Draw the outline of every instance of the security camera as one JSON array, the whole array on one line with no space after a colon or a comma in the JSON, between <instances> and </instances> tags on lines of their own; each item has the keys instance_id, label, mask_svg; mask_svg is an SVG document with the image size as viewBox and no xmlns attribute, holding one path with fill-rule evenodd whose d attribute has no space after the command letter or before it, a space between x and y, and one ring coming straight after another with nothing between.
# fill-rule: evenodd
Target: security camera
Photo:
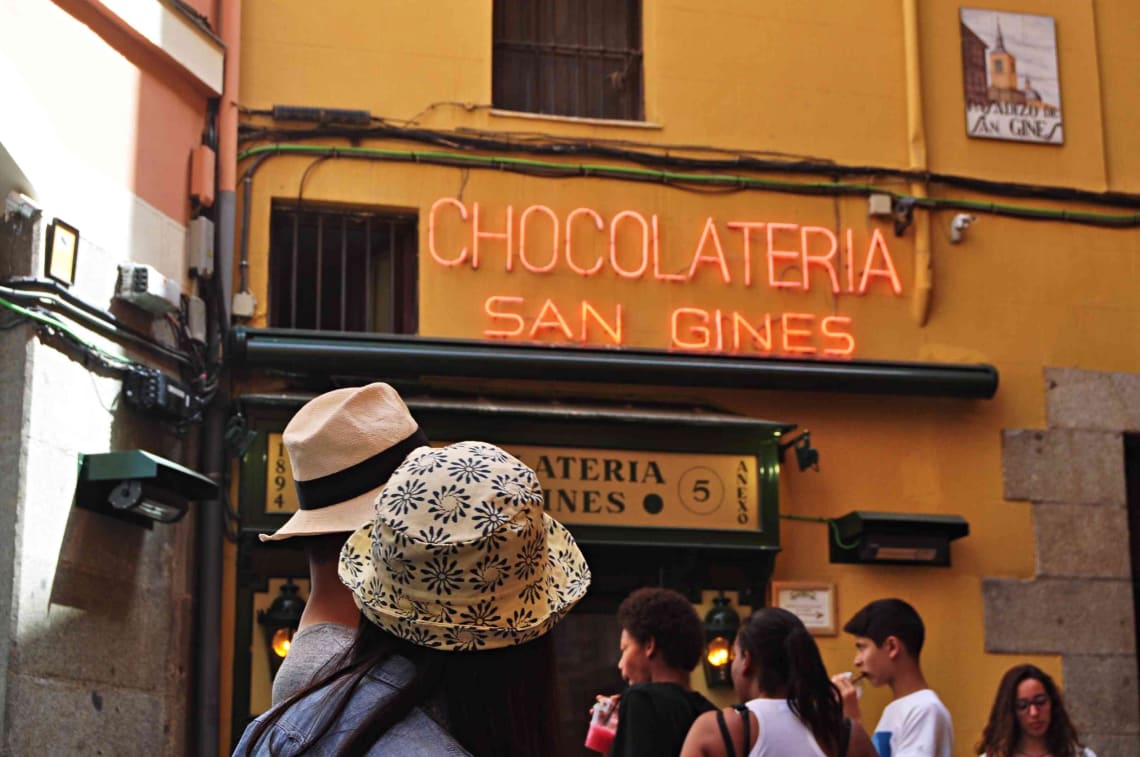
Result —
<instances>
[{"instance_id":1,"label":"security camera","mask_svg":"<svg viewBox=\"0 0 1140 757\"><path fill-rule=\"evenodd\" d=\"M5 198L4 211L5 219L15 215L22 219L35 219L42 213L42 209L38 203L30 197L15 190L11 190Z\"/></svg>"},{"instance_id":2,"label":"security camera","mask_svg":"<svg viewBox=\"0 0 1140 757\"><path fill-rule=\"evenodd\" d=\"M894 222L894 232L896 236L901 237L912 222L914 210L917 204L916 197L895 197L892 206L892 214Z\"/></svg>"},{"instance_id":3,"label":"security camera","mask_svg":"<svg viewBox=\"0 0 1140 757\"><path fill-rule=\"evenodd\" d=\"M219 485L208 477L173 462L141 450L80 455L80 470L75 499L76 506L135 523L150 528L154 522L171 523L178 521L185 515L190 502L213 499L219 495Z\"/></svg>"},{"instance_id":4,"label":"security camera","mask_svg":"<svg viewBox=\"0 0 1140 757\"><path fill-rule=\"evenodd\" d=\"M959 213L954 216L951 222L950 231L950 242L955 244L961 241L964 233L969 228L971 224L977 220L977 216L967 214L963 213Z\"/></svg>"}]
</instances>

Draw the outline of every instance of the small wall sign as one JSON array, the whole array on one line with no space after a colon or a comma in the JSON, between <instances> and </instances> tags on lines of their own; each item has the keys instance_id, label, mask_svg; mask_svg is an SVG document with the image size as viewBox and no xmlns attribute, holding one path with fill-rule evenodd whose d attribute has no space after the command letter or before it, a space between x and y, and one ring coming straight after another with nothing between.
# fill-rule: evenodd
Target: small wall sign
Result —
<instances>
[{"instance_id":1,"label":"small wall sign","mask_svg":"<svg viewBox=\"0 0 1140 757\"><path fill-rule=\"evenodd\" d=\"M791 612L801 619L809 631L814 635L837 635L835 587L833 583L825 582L785 581L773 581L771 591L771 604Z\"/></svg>"},{"instance_id":2,"label":"small wall sign","mask_svg":"<svg viewBox=\"0 0 1140 757\"><path fill-rule=\"evenodd\" d=\"M960 25L967 133L970 137L1050 144L1063 144L1063 133L1055 24L1051 16L998 12L992 10L961 8Z\"/></svg>"}]
</instances>

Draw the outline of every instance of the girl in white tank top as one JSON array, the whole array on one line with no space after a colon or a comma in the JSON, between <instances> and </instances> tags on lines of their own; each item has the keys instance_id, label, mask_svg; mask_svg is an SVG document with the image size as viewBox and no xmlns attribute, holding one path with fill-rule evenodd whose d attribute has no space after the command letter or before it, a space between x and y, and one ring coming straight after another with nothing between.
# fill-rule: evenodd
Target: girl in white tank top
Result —
<instances>
[{"instance_id":1,"label":"girl in white tank top","mask_svg":"<svg viewBox=\"0 0 1140 757\"><path fill-rule=\"evenodd\" d=\"M793 712L785 699L754 699L746 703L747 709L757 717L760 737L748 753L748 757L828 757L816 741L811 732Z\"/></svg>"},{"instance_id":2,"label":"girl in white tank top","mask_svg":"<svg viewBox=\"0 0 1140 757\"><path fill-rule=\"evenodd\" d=\"M752 615L739 631L733 645L731 672L736 693L747 705L702 714L694 723L682 748L681 757L876 757L873 746L863 729L844 720L839 692L830 681L814 639L795 615L781 608L763 608Z\"/></svg>"}]
</instances>

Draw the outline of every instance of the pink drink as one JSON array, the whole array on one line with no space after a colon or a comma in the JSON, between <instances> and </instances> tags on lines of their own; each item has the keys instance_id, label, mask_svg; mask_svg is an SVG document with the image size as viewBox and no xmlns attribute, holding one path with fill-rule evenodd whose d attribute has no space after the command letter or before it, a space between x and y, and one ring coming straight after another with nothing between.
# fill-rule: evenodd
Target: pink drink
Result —
<instances>
[{"instance_id":1,"label":"pink drink","mask_svg":"<svg viewBox=\"0 0 1140 757\"><path fill-rule=\"evenodd\" d=\"M591 722L589 728L585 741L585 746L589 749L605 754L609 752L617 730L608 727L604 724Z\"/></svg>"}]
</instances>

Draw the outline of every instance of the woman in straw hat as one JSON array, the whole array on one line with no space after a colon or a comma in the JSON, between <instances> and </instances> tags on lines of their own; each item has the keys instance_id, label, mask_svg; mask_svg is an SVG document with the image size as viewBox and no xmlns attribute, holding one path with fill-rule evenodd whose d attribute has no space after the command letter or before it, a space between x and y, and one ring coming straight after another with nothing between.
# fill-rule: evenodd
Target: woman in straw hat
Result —
<instances>
[{"instance_id":1,"label":"woman in straw hat","mask_svg":"<svg viewBox=\"0 0 1140 757\"><path fill-rule=\"evenodd\" d=\"M273 535L261 534L261 541L293 540L303 545L309 565L310 593L290 649L273 680L272 703L276 706L313 681L323 668L351 645L361 615L349 590L341 583L337 571L340 551L349 535L372 518L378 494L396 467L414 450L429 443L396 390L386 383L373 383L366 386L336 389L312 399L297 412L284 429L282 442L291 464L299 508Z\"/></svg>"},{"instance_id":2,"label":"woman in straw hat","mask_svg":"<svg viewBox=\"0 0 1140 757\"><path fill-rule=\"evenodd\" d=\"M374 520L352 533L342 551L338 573L356 600L363 617L356 638L335 669L252 723L238 744L234 755L546 755L556 754L553 647L548 632L585 593L591 577L582 554L567 530L543 512L543 493L533 470L499 448L483 442L462 442L440 449L418 448L395 471L378 498Z\"/></svg>"}]
</instances>

